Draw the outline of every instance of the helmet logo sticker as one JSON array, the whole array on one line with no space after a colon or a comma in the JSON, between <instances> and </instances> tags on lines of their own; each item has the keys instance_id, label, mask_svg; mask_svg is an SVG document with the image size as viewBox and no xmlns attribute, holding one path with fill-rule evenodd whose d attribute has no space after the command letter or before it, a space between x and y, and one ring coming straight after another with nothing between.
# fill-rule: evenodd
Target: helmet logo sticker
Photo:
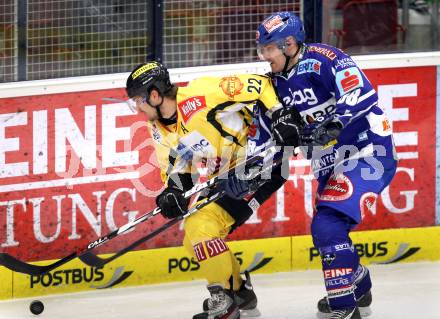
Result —
<instances>
[{"instance_id":1,"label":"helmet logo sticker","mask_svg":"<svg viewBox=\"0 0 440 319\"><path fill-rule=\"evenodd\" d=\"M149 63L143 66L137 70L133 73L132 78L135 79L140 75L156 67L157 67L157 63L153 62L154 63Z\"/></svg>"},{"instance_id":2,"label":"helmet logo sticker","mask_svg":"<svg viewBox=\"0 0 440 319\"><path fill-rule=\"evenodd\" d=\"M277 15L267 21L263 23L264 27L267 31L269 33L270 33L276 29L284 25L283 21L281 17L282 16Z\"/></svg>"},{"instance_id":3,"label":"helmet logo sticker","mask_svg":"<svg viewBox=\"0 0 440 319\"><path fill-rule=\"evenodd\" d=\"M225 95L226 94L229 98L233 99L235 95L239 95L244 86L240 79L238 77L234 76L230 76L226 77L223 77L219 85L222 89Z\"/></svg>"}]
</instances>

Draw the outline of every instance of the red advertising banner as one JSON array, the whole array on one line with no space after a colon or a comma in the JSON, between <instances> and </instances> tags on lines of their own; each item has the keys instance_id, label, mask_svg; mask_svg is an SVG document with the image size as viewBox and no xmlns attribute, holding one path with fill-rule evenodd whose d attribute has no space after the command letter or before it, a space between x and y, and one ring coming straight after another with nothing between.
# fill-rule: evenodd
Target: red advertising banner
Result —
<instances>
[{"instance_id":1,"label":"red advertising banner","mask_svg":"<svg viewBox=\"0 0 440 319\"><path fill-rule=\"evenodd\" d=\"M152 141L146 129L143 115L134 115L126 103L114 101L125 98L123 89L56 94L40 96L0 99L0 249L24 260L50 259L64 256L154 208L154 199L160 192L162 187ZM435 179L436 67L414 67L365 71L378 91L380 104L388 114L394 131L397 150L400 159L398 171L390 186L380 196L377 204L365 212L364 221L358 229L370 229L431 226L435 221ZM307 160L295 159L290 162L291 175L288 182L245 224L231 235L232 240L308 234L313 208L315 185ZM136 240L163 223L163 218L158 216L101 247L101 252L110 252ZM176 226L143 245L139 249L180 245L183 235L180 226Z\"/></svg>"}]
</instances>

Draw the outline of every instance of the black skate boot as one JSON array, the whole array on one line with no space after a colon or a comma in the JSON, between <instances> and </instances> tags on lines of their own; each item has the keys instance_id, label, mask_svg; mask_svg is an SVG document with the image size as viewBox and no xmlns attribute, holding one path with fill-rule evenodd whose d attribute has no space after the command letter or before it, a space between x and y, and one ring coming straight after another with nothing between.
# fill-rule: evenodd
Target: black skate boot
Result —
<instances>
[{"instance_id":1,"label":"black skate boot","mask_svg":"<svg viewBox=\"0 0 440 319\"><path fill-rule=\"evenodd\" d=\"M356 304L362 317L366 317L370 316L372 312L370 306L372 302L372 296L371 291L369 291L366 293L356 301ZM320 300L319 300L317 305L318 309L318 312L317 317L320 319L327 319L331 318L330 316L332 315L330 306L327 297L325 297Z\"/></svg>"},{"instance_id":2,"label":"black skate boot","mask_svg":"<svg viewBox=\"0 0 440 319\"><path fill-rule=\"evenodd\" d=\"M233 294L230 290L226 290L219 284L212 284L207 286L211 296L208 300L210 308L201 313L194 315L192 319L240 319L240 312L238 306L233 298Z\"/></svg>"},{"instance_id":3,"label":"black skate boot","mask_svg":"<svg viewBox=\"0 0 440 319\"><path fill-rule=\"evenodd\" d=\"M246 279L242 283L240 288L238 291L234 291L234 299L240 310L241 316L246 317L257 317L261 315L261 314L257 308L257 297L254 291L253 292L253 287L251 281L249 272L245 270L244 274ZM210 298L204 300L203 305L203 310L206 311L212 307L212 302ZM230 281L232 285L232 280L230 280Z\"/></svg>"},{"instance_id":4,"label":"black skate boot","mask_svg":"<svg viewBox=\"0 0 440 319\"><path fill-rule=\"evenodd\" d=\"M358 308L357 307L353 309L335 310L331 313L330 319L362 319Z\"/></svg>"}]
</instances>

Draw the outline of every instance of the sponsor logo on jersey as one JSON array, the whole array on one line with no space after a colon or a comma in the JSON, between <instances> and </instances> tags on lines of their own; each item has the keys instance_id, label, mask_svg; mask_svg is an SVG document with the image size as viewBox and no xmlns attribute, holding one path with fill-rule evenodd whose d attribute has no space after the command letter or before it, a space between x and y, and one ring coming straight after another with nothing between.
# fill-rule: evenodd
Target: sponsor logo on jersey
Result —
<instances>
[{"instance_id":1,"label":"sponsor logo on jersey","mask_svg":"<svg viewBox=\"0 0 440 319\"><path fill-rule=\"evenodd\" d=\"M248 132L248 136L249 138L253 138L258 139L257 135L258 131L258 123L252 122L250 126L249 127Z\"/></svg>"},{"instance_id":2,"label":"sponsor logo on jersey","mask_svg":"<svg viewBox=\"0 0 440 319\"><path fill-rule=\"evenodd\" d=\"M338 244L334 246L335 250L338 251L345 250L349 250L354 251L354 246L349 243L345 243L341 244Z\"/></svg>"},{"instance_id":3,"label":"sponsor logo on jersey","mask_svg":"<svg viewBox=\"0 0 440 319\"><path fill-rule=\"evenodd\" d=\"M319 102L317 97L313 89L314 88L306 88L302 90L297 90L293 92L292 92L289 87L290 96L286 96L282 99L286 105L294 106L295 105L300 105L304 103L306 103L309 105L315 105Z\"/></svg>"},{"instance_id":4,"label":"sponsor logo on jersey","mask_svg":"<svg viewBox=\"0 0 440 319\"><path fill-rule=\"evenodd\" d=\"M203 246L203 242L202 244L201 242L197 244L193 246L193 247L195 254L196 257L199 262L207 259L207 257Z\"/></svg>"},{"instance_id":5,"label":"sponsor logo on jersey","mask_svg":"<svg viewBox=\"0 0 440 319\"><path fill-rule=\"evenodd\" d=\"M336 81L339 92L341 96L357 88L362 87L363 87L363 80L360 71L357 67L350 67L352 68L345 69L341 71L336 72Z\"/></svg>"},{"instance_id":6,"label":"sponsor logo on jersey","mask_svg":"<svg viewBox=\"0 0 440 319\"><path fill-rule=\"evenodd\" d=\"M301 61L298 65L298 69L297 73L298 75L306 73L315 73L319 75L320 75L321 65L322 63L319 61L315 59L307 59L303 61Z\"/></svg>"},{"instance_id":7,"label":"sponsor logo on jersey","mask_svg":"<svg viewBox=\"0 0 440 319\"><path fill-rule=\"evenodd\" d=\"M356 67L356 65L354 61L350 58L346 57L348 58L343 58L336 61L335 66L336 70L340 69L344 69L350 67Z\"/></svg>"},{"instance_id":8,"label":"sponsor logo on jersey","mask_svg":"<svg viewBox=\"0 0 440 319\"><path fill-rule=\"evenodd\" d=\"M324 254L322 257L323 262L327 263L326 264L330 266L336 258L336 255L333 253L326 253L328 254Z\"/></svg>"},{"instance_id":9,"label":"sponsor logo on jersey","mask_svg":"<svg viewBox=\"0 0 440 319\"><path fill-rule=\"evenodd\" d=\"M389 119L384 119L382 122L383 131L388 132L386 131L391 131L391 126L389 121L387 120Z\"/></svg>"},{"instance_id":10,"label":"sponsor logo on jersey","mask_svg":"<svg viewBox=\"0 0 440 319\"><path fill-rule=\"evenodd\" d=\"M330 279L345 276L353 273L353 269L351 268L337 268L333 269L328 269L323 271L324 275L324 279Z\"/></svg>"},{"instance_id":11,"label":"sponsor logo on jersey","mask_svg":"<svg viewBox=\"0 0 440 319\"><path fill-rule=\"evenodd\" d=\"M357 142L367 141L366 140L368 139L368 135L367 131L364 131L358 134Z\"/></svg>"},{"instance_id":12,"label":"sponsor logo on jersey","mask_svg":"<svg viewBox=\"0 0 440 319\"><path fill-rule=\"evenodd\" d=\"M185 124L192 118L192 116L206 107L206 101L204 96L194 96L178 103L178 107L182 115L182 119Z\"/></svg>"},{"instance_id":13,"label":"sponsor logo on jersey","mask_svg":"<svg viewBox=\"0 0 440 319\"><path fill-rule=\"evenodd\" d=\"M336 279L331 279L325 280L325 283L326 287L331 287L344 285L345 286L350 284L350 280L346 278L334 278Z\"/></svg>"},{"instance_id":14,"label":"sponsor logo on jersey","mask_svg":"<svg viewBox=\"0 0 440 319\"><path fill-rule=\"evenodd\" d=\"M225 242L220 238L214 238L214 239L207 241L205 241L205 243L209 257L214 257L223 253L229 250L229 249Z\"/></svg>"},{"instance_id":15,"label":"sponsor logo on jersey","mask_svg":"<svg viewBox=\"0 0 440 319\"><path fill-rule=\"evenodd\" d=\"M328 298L334 298L342 296L348 295L354 292L354 288L355 289L353 285L348 285L350 286L344 286L340 288L337 289L327 290L328 294Z\"/></svg>"},{"instance_id":16,"label":"sponsor logo on jersey","mask_svg":"<svg viewBox=\"0 0 440 319\"><path fill-rule=\"evenodd\" d=\"M270 33L280 27L284 25L281 16L277 15L272 18L267 20L264 22L263 23L264 28L266 29L268 33Z\"/></svg>"},{"instance_id":17,"label":"sponsor logo on jersey","mask_svg":"<svg viewBox=\"0 0 440 319\"><path fill-rule=\"evenodd\" d=\"M229 98L233 99L235 95L239 95L243 89L244 85L238 77L234 76L229 76L227 77L223 77L220 82L219 85L223 91Z\"/></svg>"},{"instance_id":18,"label":"sponsor logo on jersey","mask_svg":"<svg viewBox=\"0 0 440 319\"><path fill-rule=\"evenodd\" d=\"M156 142L161 143L161 135L159 130L156 124L153 124L151 128L151 131L152 137Z\"/></svg>"},{"instance_id":19,"label":"sponsor logo on jersey","mask_svg":"<svg viewBox=\"0 0 440 319\"><path fill-rule=\"evenodd\" d=\"M366 214L367 215L375 215L376 213L376 205L378 196L376 193L370 192L366 192L368 193L363 194L360 199L360 209L362 218L364 218Z\"/></svg>"},{"instance_id":20,"label":"sponsor logo on jersey","mask_svg":"<svg viewBox=\"0 0 440 319\"><path fill-rule=\"evenodd\" d=\"M204 150L210 147L210 144L206 139L202 138L199 142L195 143L190 146L191 150L193 150L195 152L204 152Z\"/></svg>"},{"instance_id":21,"label":"sponsor logo on jersey","mask_svg":"<svg viewBox=\"0 0 440 319\"><path fill-rule=\"evenodd\" d=\"M343 174L339 174L330 178L321 194L319 196L321 201L340 201L348 199L352 195L353 191L353 185L349 178Z\"/></svg>"},{"instance_id":22,"label":"sponsor logo on jersey","mask_svg":"<svg viewBox=\"0 0 440 319\"><path fill-rule=\"evenodd\" d=\"M215 153L214 148L208 140L201 134L198 131L194 131L179 139L181 144L180 149L182 151L188 151L192 153L196 152L200 156L213 156Z\"/></svg>"},{"instance_id":23,"label":"sponsor logo on jersey","mask_svg":"<svg viewBox=\"0 0 440 319\"><path fill-rule=\"evenodd\" d=\"M327 48L324 48L316 46L309 46L308 49L309 52L316 52L322 55L331 60L334 60L337 56L335 52Z\"/></svg>"},{"instance_id":24,"label":"sponsor logo on jersey","mask_svg":"<svg viewBox=\"0 0 440 319\"><path fill-rule=\"evenodd\" d=\"M193 156L193 152L184 144L183 143L179 143L177 146L177 153L183 160L187 161L187 162L192 160Z\"/></svg>"}]
</instances>

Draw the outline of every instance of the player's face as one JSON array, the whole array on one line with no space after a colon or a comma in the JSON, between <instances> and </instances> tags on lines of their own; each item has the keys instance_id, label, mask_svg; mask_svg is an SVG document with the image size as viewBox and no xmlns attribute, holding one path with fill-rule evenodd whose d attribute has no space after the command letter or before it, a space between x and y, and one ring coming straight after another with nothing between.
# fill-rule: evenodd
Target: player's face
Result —
<instances>
[{"instance_id":1,"label":"player's face","mask_svg":"<svg viewBox=\"0 0 440 319\"><path fill-rule=\"evenodd\" d=\"M158 119L159 117L156 108L151 106L147 101L146 97L138 96L131 99L131 103L134 104L137 110L144 113L147 117L149 121L153 121Z\"/></svg>"},{"instance_id":2,"label":"player's face","mask_svg":"<svg viewBox=\"0 0 440 319\"><path fill-rule=\"evenodd\" d=\"M277 43L273 42L266 45L259 45L257 49L258 51L259 58L270 63L270 65L272 72L277 73L282 71L285 63L285 57L282 50Z\"/></svg>"},{"instance_id":3,"label":"player's face","mask_svg":"<svg viewBox=\"0 0 440 319\"><path fill-rule=\"evenodd\" d=\"M284 40L277 42L273 42L266 45L259 45L257 48L258 54L261 60L267 61L270 63L271 71L275 73L282 72L284 68L286 61L286 56L294 56L297 51L298 47L297 43L293 37L290 36ZM296 61L290 61L289 64L296 63Z\"/></svg>"}]
</instances>

